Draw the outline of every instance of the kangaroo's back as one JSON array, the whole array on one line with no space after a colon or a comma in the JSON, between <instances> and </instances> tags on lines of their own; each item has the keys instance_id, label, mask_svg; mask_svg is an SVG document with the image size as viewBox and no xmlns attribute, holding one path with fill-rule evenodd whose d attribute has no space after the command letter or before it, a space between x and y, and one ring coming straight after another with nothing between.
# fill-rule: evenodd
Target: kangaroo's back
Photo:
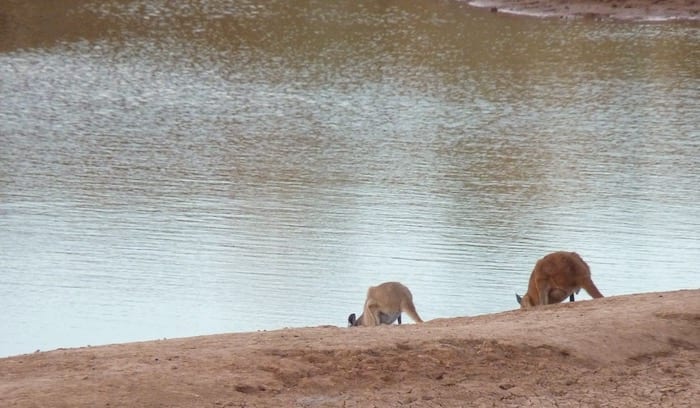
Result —
<instances>
[{"instance_id":1,"label":"kangaroo's back","mask_svg":"<svg viewBox=\"0 0 700 408\"><path fill-rule=\"evenodd\" d=\"M581 283L587 282L591 280L591 275L589 265L575 252L565 252L562 251L549 254L537 261L533 274L536 280L549 280L559 287L574 287L572 286L582 287Z\"/></svg>"},{"instance_id":2,"label":"kangaroo's back","mask_svg":"<svg viewBox=\"0 0 700 408\"><path fill-rule=\"evenodd\" d=\"M382 309L389 309L398 311L402 309L402 305L408 301L412 301L412 295L409 289L404 285L399 282L386 282L376 286L370 287L367 292L367 301L371 301L382 306Z\"/></svg>"}]
</instances>

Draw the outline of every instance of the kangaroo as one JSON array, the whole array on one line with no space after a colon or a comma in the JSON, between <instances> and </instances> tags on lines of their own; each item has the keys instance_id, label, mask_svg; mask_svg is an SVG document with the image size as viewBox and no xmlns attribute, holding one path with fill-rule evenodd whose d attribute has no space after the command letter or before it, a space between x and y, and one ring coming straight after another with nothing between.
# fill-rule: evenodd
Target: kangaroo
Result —
<instances>
[{"instance_id":1,"label":"kangaroo","mask_svg":"<svg viewBox=\"0 0 700 408\"><path fill-rule=\"evenodd\" d=\"M401 313L405 312L417 323L423 322L416 311L412 298L412 294L408 288L399 282L386 282L376 286L370 287L367 292L367 296L363 312L357 319L355 313L348 315L348 320L349 326L376 326L382 324L391 324L398 319L398 324L401 324Z\"/></svg>"},{"instance_id":2,"label":"kangaroo","mask_svg":"<svg viewBox=\"0 0 700 408\"><path fill-rule=\"evenodd\" d=\"M516 298L522 309L542 305L553 304L561 302L568 297L570 301L574 301L574 293L578 294L582 287L592 298L602 298L603 296L592 281L589 267L583 259L575 252L560 251L551 253L538 260L531 274L527 292L522 298L516 294Z\"/></svg>"}]
</instances>

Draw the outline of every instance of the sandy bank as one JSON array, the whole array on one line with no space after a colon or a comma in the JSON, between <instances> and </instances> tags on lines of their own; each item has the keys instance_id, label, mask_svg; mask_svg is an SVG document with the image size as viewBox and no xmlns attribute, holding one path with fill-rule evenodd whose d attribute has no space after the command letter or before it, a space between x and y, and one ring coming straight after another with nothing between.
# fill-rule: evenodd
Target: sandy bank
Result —
<instances>
[{"instance_id":1,"label":"sandy bank","mask_svg":"<svg viewBox=\"0 0 700 408\"><path fill-rule=\"evenodd\" d=\"M478 0L468 2L473 6L493 9L499 12L540 17L579 18L607 19L633 21L700 21L700 1L696 0L575 0L571 1L557 0Z\"/></svg>"},{"instance_id":2,"label":"sandy bank","mask_svg":"<svg viewBox=\"0 0 700 408\"><path fill-rule=\"evenodd\" d=\"M421 406L461 407L468 403L473 406L690 406L700 399L700 289L624 296L555 305L532 311L514 311L483 316L433 320L424 324L367 328L320 327L210 336L52 351L0 359L0 407L96 407L137 406L141 407L298 406L310 407Z\"/></svg>"}]
</instances>

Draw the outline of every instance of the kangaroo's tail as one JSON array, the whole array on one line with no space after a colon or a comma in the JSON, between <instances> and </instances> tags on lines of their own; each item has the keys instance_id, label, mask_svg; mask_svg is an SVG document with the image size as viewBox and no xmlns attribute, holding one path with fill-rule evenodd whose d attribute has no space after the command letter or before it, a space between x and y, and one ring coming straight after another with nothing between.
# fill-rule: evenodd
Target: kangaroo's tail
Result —
<instances>
[{"instance_id":1,"label":"kangaroo's tail","mask_svg":"<svg viewBox=\"0 0 700 408\"><path fill-rule=\"evenodd\" d=\"M604 297L603 295L598 289L591 279L587 279L589 280L583 285L582 286L586 291L592 298L600 298Z\"/></svg>"},{"instance_id":2,"label":"kangaroo's tail","mask_svg":"<svg viewBox=\"0 0 700 408\"><path fill-rule=\"evenodd\" d=\"M423 321L418 314L412 302L409 302L402 305L402 311L406 313L411 319L417 323L422 323Z\"/></svg>"}]
</instances>

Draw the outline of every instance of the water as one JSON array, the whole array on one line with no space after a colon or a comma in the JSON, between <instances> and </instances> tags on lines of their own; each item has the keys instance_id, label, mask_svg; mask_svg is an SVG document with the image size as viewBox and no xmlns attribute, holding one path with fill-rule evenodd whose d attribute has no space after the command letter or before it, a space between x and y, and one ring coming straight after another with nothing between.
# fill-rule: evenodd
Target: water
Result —
<instances>
[{"instance_id":1,"label":"water","mask_svg":"<svg viewBox=\"0 0 700 408\"><path fill-rule=\"evenodd\" d=\"M367 286L395 279L409 285L423 319L480 314L515 309L514 291L524 292L534 261L552 250L575 249L589 262L597 285L605 295L700 287L700 121L700 29L697 24L622 24L513 18L468 7L464 2L188 1L34 2L29 6L8 6L0 34L0 305L0 356L48 349L229 332L331 324L343 326L349 312L360 312Z\"/></svg>"}]
</instances>

